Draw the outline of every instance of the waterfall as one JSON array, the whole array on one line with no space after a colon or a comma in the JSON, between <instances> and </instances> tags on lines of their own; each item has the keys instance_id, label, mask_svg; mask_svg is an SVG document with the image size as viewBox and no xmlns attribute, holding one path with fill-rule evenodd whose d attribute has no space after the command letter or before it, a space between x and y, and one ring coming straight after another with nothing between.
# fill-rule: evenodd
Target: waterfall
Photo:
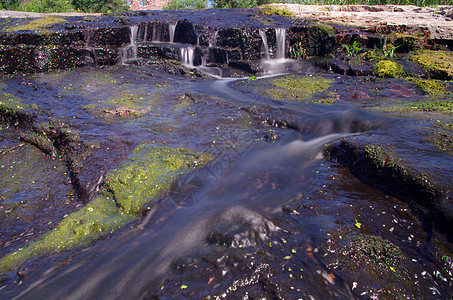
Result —
<instances>
[{"instance_id":1,"label":"waterfall","mask_svg":"<svg viewBox=\"0 0 453 300\"><path fill-rule=\"evenodd\" d=\"M275 57L279 59L283 59L285 58L285 54L286 34L286 29L284 28L277 28L275 29L276 35L276 41L277 57Z\"/></svg>"},{"instance_id":2,"label":"waterfall","mask_svg":"<svg viewBox=\"0 0 453 300\"><path fill-rule=\"evenodd\" d=\"M169 39L170 43L174 43L174 39L176 26L176 23L169 23Z\"/></svg>"},{"instance_id":3,"label":"waterfall","mask_svg":"<svg viewBox=\"0 0 453 300\"><path fill-rule=\"evenodd\" d=\"M130 45L132 46L136 46L137 39L138 27L137 25L134 25L130 27Z\"/></svg>"},{"instance_id":4,"label":"waterfall","mask_svg":"<svg viewBox=\"0 0 453 300\"><path fill-rule=\"evenodd\" d=\"M265 59L268 60L270 59L269 47L268 44L267 37L264 31L260 29L259 28L259 33L262 39L263 44L265 53Z\"/></svg>"},{"instance_id":5,"label":"waterfall","mask_svg":"<svg viewBox=\"0 0 453 300\"><path fill-rule=\"evenodd\" d=\"M141 28L143 32L143 37L142 42L146 42L148 37L147 38L148 32L148 24L146 23L142 23Z\"/></svg>"},{"instance_id":6,"label":"waterfall","mask_svg":"<svg viewBox=\"0 0 453 300\"><path fill-rule=\"evenodd\" d=\"M184 47L180 48L180 59L181 63L187 66L193 67L194 65L194 53L195 47L193 46L186 46L188 47Z\"/></svg>"},{"instance_id":7,"label":"waterfall","mask_svg":"<svg viewBox=\"0 0 453 300\"><path fill-rule=\"evenodd\" d=\"M138 32L139 27L136 25L134 25L130 27L130 44L126 46L126 47L122 49L122 60L124 63L124 61L137 58L137 43L136 45Z\"/></svg>"},{"instance_id":8,"label":"waterfall","mask_svg":"<svg viewBox=\"0 0 453 300\"><path fill-rule=\"evenodd\" d=\"M215 47L217 46L217 42L218 32L217 30L214 34L212 41L210 38L209 41L209 46L210 48Z\"/></svg>"}]
</instances>

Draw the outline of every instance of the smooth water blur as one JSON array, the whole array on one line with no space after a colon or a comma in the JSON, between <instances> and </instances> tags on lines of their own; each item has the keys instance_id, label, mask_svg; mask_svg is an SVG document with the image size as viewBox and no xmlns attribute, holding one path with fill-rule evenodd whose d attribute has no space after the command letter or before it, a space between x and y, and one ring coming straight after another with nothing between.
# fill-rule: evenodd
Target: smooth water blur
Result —
<instances>
[{"instance_id":1,"label":"smooth water blur","mask_svg":"<svg viewBox=\"0 0 453 300\"><path fill-rule=\"evenodd\" d=\"M117 66L101 70L87 69L30 76L22 80L32 85L23 85L19 79L8 81L9 89L21 95L26 103L35 103L50 115L63 117L78 130L83 140L91 141L94 150L85 170L95 179L123 159L141 142L154 141L157 146L184 147L215 154L216 159L201 169L179 177L168 195L158 200L159 205L138 221L85 249L79 249L55 259L57 263L44 263L22 280L4 287L5 297L15 299L99 299L124 298L137 299L157 296L163 299L176 297L199 298L338 298L342 299L386 297L407 298L444 298L451 292L451 281L445 277L446 264L442 266L439 262L449 254L442 236L427 232L421 222L408 205L359 181L344 167L323 157L325 149L350 135L392 135L389 125L397 121L345 105L330 106L271 100L261 94L233 88L235 84L248 79L202 80L170 75L154 67ZM358 232L384 237L400 247L406 257L399 272L365 273L349 265L341 252ZM141 112L136 118L115 117L119 104ZM184 102L183 94L191 92L192 101ZM342 89L345 84L337 81L335 88Z\"/></svg>"}]
</instances>

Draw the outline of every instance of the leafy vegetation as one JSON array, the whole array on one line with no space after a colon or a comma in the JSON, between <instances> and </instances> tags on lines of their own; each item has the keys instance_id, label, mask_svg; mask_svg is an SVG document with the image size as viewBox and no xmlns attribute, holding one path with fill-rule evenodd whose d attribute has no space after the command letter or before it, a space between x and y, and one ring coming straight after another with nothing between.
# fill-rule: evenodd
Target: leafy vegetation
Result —
<instances>
[{"instance_id":1,"label":"leafy vegetation","mask_svg":"<svg viewBox=\"0 0 453 300\"><path fill-rule=\"evenodd\" d=\"M271 0L214 0L213 3L213 7L216 8L223 8L227 9L236 8L249 8L256 7L261 5L268 4L274 2Z\"/></svg>"},{"instance_id":2,"label":"leafy vegetation","mask_svg":"<svg viewBox=\"0 0 453 300\"><path fill-rule=\"evenodd\" d=\"M13 0L0 0L0 9L44 13L68 12L77 11L94 13L93 12L107 13L114 12L125 11L128 9L123 0L101 0L97 1L93 0L33 0L29 1Z\"/></svg>"},{"instance_id":3,"label":"leafy vegetation","mask_svg":"<svg viewBox=\"0 0 453 300\"><path fill-rule=\"evenodd\" d=\"M94 12L105 13L116 12L127 11L128 7L125 5L125 1L121 0L72 0L72 4L76 10L81 10L79 11L94 13Z\"/></svg>"},{"instance_id":4,"label":"leafy vegetation","mask_svg":"<svg viewBox=\"0 0 453 300\"><path fill-rule=\"evenodd\" d=\"M203 0L171 0L162 8L165 10L173 10L192 9L202 9L206 8L207 2Z\"/></svg>"},{"instance_id":5,"label":"leafy vegetation","mask_svg":"<svg viewBox=\"0 0 453 300\"><path fill-rule=\"evenodd\" d=\"M351 45L346 45L348 44L342 45L345 47L347 55L352 57L357 55L364 49L358 41L354 41Z\"/></svg>"}]
</instances>

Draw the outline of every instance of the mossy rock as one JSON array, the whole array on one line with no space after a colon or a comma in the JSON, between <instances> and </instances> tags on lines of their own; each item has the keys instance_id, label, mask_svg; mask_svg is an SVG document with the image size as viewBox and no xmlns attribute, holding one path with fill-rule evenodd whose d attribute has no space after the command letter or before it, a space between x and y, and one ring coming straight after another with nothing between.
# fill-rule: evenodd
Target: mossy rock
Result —
<instances>
[{"instance_id":1,"label":"mossy rock","mask_svg":"<svg viewBox=\"0 0 453 300\"><path fill-rule=\"evenodd\" d=\"M453 80L453 51L433 50L420 50L409 56L411 61L420 65L426 69L430 77L435 79L446 80Z\"/></svg>"},{"instance_id":2,"label":"mossy rock","mask_svg":"<svg viewBox=\"0 0 453 300\"><path fill-rule=\"evenodd\" d=\"M267 16L287 16L292 17L293 15L291 12L285 9L275 7L266 5L265 6L261 6L259 12Z\"/></svg>"},{"instance_id":3,"label":"mossy rock","mask_svg":"<svg viewBox=\"0 0 453 300\"><path fill-rule=\"evenodd\" d=\"M426 139L434 146L440 151L449 153L453 155L453 123L439 123L434 124L434 129L427 135Z\"/></svg>"},{"instance_id":4,"label":"mossy rock","mask_svg":"<svg viewBox=\"0 0 453 300\"><path fill-rule=\"evenodd\" d=\"M156 148L153 144L145 143L134 150L130 158L116 169L107 174L97 197L81 209L67 217L52 230L21 248L4 256L0 261L0 272L9 271L33 257L68 250L80 245L88 245L93 241L123 226L131 220L138 217L145 210L144 205L167 192L173 180L182 173L199 168L214 158L207 154L199 154L187 149Z\"/></svg>"},{"instance_id":5,"label":"mossy rock","mask_svg":"<svg viewBox=\"0 0 453 300\"><path fill-rule=\"evenodd\" d=\"M449 86L448 83L439 80L431 79L408 78L407 81L414 84L421 90L425 93L429 95L444 95L448 94L447 90Z\"/></svg>"},{"instance_id":6,"label":"mossy rock","mask_svg":"<svg viewBox=\"0 0 453 300\"><path fill-rule=\"evenodd\" d=\"M333 79L322 77L324 76L308 76L292 75L288 75L283 77L277 78L272 81L273 89L269 89L264 93L275 99L281 100L300 101L307 101L312 99L313 95L320 94L327 91L331 86L334 81Z\"/></svg>"},{"instance_id":7,"label":"mossy rock","mask_svg":"<svg viewBox=\"0 0 453 300\"><path fill-rule=\"evenodd\" d=\"M193 170L209 162L213 157L207 154L197 154L187 149L156 148L151 144L143 144L133 151L133 153L129 160L107 175L103 186L114 194L117 205L129 214L136 215L142 211L144 203L159 196L168 190L171 182L173 180L184 171Z\"/></svg>"},{"instance_id":8,"label":"mossy rock","mask_svg":"<svg viewBox=\"0 0 453 300\"><path fill-rule=\"evenodd\" d=\"M20 31L47 31L47 29L56 24L62 23L66 23L67 21L66 19L59 17L51 16L49 17L41 18L33 20L26 24L5 28L5 31L9 32Z\"/></svg>"},{"instance_id":9,"label":"mossy rock","mask_svg":"<svg viewBox=\"0 0 453 300\"><path fill-rule=\"evenodd\" d=\"M400 78L404 76L404 70L402 66L395 62L388 60L381 60L374 65L373 68L377 76L384 78Z\"/></svg>"},{"instance_id":10,"label":"mossy rock","mask_svg":"<svg viewBox=\"0 0 453 300\"><path fill-rule=\"evenodd\" d=\"M17 97L10 93L0 93L0 126L10 127L11 126L15 126L28 125L31 123L32 115L27 111L38 108L34 105L32 106L24 104L21 99Z\"/></svg>"},{"instance_id":11,"label":"mossy rock","mask_svg":"<svg viewBox=\"0 0 453 300\"><path fill-rule=\"evenodd\" d=\"M371 267L376 270L389 272L393 271L395 272L401 262L405 257L401 249L388 240L378 236L359 234L352 238L351 243L342 250L343 254L352 258L357 262Z\"/></svg>"},{"instance_id":12,"label":"mossy rock","mask_svg":"<svg viewBox=\"0 0 453 300\"><path fill-rule=\"evenodd\" d=\"M306 37L307 41L306 48L307 46L307 55L312 56L322 56L327 54L332 51L333 47L333 41L332 36L335 32L335 28L329 25L316 23L308 26L307 29L307 33Z\"/></svg>"}]
</instances>

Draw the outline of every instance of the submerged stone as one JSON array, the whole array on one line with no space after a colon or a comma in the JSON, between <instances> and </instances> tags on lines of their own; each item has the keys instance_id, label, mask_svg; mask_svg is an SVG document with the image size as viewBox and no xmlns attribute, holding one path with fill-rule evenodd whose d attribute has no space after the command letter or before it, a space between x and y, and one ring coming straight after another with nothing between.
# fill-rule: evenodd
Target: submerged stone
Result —
<instances>
[{"instance_id":1,"label":"submerged stone","mask_svg":"<svg viewBox=\"0 0 453 300\"><path fill-rule=\"evenodd\" d=\"M211 155L194 153L192 150L184 149L156 148L150 143L141 145L134 150L129 160L123 163L107 175L100 189L98 196L85 206L76 212L71 214L66 218L51 231L21 248L4 256L0 261L0 271L4 272L14 268L32 257L68 250L80 245L87 245L91 242L119 228L132 219L138 217L144 210L144 204L168 192L172 180L182 173L192 170L202 166L212 159Z\"/></svg>"}]
</instances>

